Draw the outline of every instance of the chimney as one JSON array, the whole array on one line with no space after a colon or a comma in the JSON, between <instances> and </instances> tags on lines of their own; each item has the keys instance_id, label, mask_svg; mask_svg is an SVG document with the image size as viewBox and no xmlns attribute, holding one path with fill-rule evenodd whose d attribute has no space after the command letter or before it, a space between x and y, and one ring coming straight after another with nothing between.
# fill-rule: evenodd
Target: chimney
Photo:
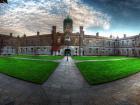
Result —
<instances>
[{"instance_id":1,"label":"chimney","mask_svg":"<svg viewBox=\"0 0 140 105\"><path fill-rule=\"evenodd\" d=\"M117 36L117 39L119 39L119 36Z\"/></svg>"},{"instance_id":2,"label":"chimney","mask_svg":"<svg viewBox=\"0 0 140 105\"><path fill-rule=\"evenodd\" d=\"M124 34L124 38L126 38L126 34Z\"/></svg>"},{"instance_id":3,"label":"chimney","mask_svg":"<svg viewBox=\"0 0 140 105\"><path fill-rule=\"evenodd\" d=\"M39 30L37 33L37 36L41 35L40 34Z\"/></svg>"},{"instance_id":4,"label":"chimney","mask_svg":"<svg viewBox=\"0 0 140 105\"><path fill-rule=\"evenodd\" d=\"M26 34L24 34L24 37L26 37Z\"/></svg>"},{"instance_id":5,"label":"chimney","mask_svg":"<svg viewBox=\"0 0 140 105\"><path fill-rule=\"evenodd\" d=\"M84 31L83 30L83 26L80 26L80 32Z\"/></svg>"},{"instance_id":6,"label":"chimney","mask_svg":"<svg viewBox=\"0 0 140 105\"><path fill-rule=\"evenodd\" d=\"M80 26L80 33L81 37L84 37L84 33L83 26Z\"/></svg>"},{"instance_id":7,"label":"chimney","mask_svg":"<svg viewBox=\"0 0 140 105\"><path fill-rule=\"evenodd\" d=\"M110 36L111 40L113 37L111 34Z\"/></svg>"},{"instance_id":8,"label":"chimney","mask_svg":"<svg viewBox=\"0 0 140 105\"><path fill-rule=\"evenodd\" d=\"M57 41L56 37L57 39L56 34L56 26L52 26L52 44L54 44L57 42L56 39Z\"/></svg>"},{"instance_id":9,"label":"chimney","mask_svg":"<svg viewBox=\"0 0 140 105\"><path fill-rule=\"evenodd\" d=\"M56 33L56 26L52 26L52 33Z\"/></svg>"},{"instance_id":10,"label":"chimney","mask_svg":"<svg viewBox=\"0 0 140 105\"><path fill-rule=\"evenodd\" d=\"M13 33L10 33L10 37L14 36L13 35Z\"/></svg>"},{"instance_id":11,"label":"chimney","mask_svg":"<svg viewBox=\"0 0 140 105\"><path fill-rule=\"evenodd\" d=\"M99 32L97 32L96 35L96 37L99 37Z\"/></svg>"},{"instance_id":12,"label":"chimney","mask_svg":"<svg viewBox=\"0 0 140 105\"><path fill-rule=\"evenodd\" d=\"M17 37L18 38L20 38L19 34Z\"/></svg>"}]
</instances>

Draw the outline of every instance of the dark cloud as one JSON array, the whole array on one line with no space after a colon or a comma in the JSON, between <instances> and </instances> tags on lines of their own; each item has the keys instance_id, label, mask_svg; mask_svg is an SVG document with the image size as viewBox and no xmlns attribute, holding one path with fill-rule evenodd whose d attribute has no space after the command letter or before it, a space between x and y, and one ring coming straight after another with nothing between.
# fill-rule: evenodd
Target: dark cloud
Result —
<instances>
[{"instance_id":1,"label":"dark cloud","mask_svg":"<svg viewBox=\"0 0 140 105\"><path fill-rule=\"evenodd\" d=\"M112 17L112 28L116 29L114 28L118 27L116 28L126 28L134 30L137 28L140 28L140 24L139 26L140 20L140 0L87 0L89 1L89 5L96 5L96 9L97 8L101 11L105 12L106 13L110 16Z\"/></svg>"}]
</instances>

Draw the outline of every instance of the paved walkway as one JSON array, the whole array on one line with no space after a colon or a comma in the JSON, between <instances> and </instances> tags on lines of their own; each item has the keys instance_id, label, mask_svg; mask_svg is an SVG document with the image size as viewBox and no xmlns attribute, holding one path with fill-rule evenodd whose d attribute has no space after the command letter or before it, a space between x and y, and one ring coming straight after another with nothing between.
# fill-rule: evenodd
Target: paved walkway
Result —
<instances>
[{"instance_id":1,"label":"paved walkway","mask_svg":"<svg viewBox=\"0 0 140 105\"><path fill-rule=\"evenodd\" d=\"M85 81L76 67L73 60L69 57L69 62L66 61L66 58L64 58L56 70L50 77L43 85L38 85L30 83L20 80L1 74L0 75L0 105L5 105L1 103L5 103L6 105L140 105L140 73L124 79L109 83L95 86L89 86L86 81ZM6 103L11 102L11 104Z\"/></svg>"}]
</instances>

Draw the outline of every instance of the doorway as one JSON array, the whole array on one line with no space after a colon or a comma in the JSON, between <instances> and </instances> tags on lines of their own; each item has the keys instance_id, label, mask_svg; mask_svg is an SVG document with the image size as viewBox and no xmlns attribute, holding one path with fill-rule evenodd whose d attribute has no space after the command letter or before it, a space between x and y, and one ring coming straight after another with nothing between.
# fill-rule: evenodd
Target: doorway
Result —
<instances>
[{"instance_id":1,"label":"doorway","mask_svg":"<svg viewBox=\"0 0 140 105\"><path fill-rule=\"evenodd\" d=\"M69 49L65 49L64 54L66 56L71 56L71 50Z\"/></svg>"}]
</instances>

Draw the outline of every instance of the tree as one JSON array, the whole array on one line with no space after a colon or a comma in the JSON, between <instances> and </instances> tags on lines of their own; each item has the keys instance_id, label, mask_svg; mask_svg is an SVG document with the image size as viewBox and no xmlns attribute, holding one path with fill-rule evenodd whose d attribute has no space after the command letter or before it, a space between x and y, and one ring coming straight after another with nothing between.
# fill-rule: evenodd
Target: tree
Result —
<instances>
[{"instance_id":1,"label":"tree","mask_svg":"<svg viewBox=\"0 0 140 105\"><path fill-rule=\"evenodd\" d=\"M8 3L8 1L6 0L0 0L0 3Z\"/></svg>"}]
</instances>

